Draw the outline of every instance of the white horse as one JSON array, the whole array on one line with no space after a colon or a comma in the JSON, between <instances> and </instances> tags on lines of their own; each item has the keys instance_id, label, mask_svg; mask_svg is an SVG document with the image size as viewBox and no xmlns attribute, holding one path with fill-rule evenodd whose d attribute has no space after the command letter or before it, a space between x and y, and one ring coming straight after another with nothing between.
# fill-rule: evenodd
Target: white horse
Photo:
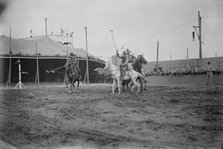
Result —
<instances>
[{"instance_id":1,"label":"white horse","mask_svg":"<svg viewBox=\"0 0 223 149\"><path fill-rule=\"evenodd\" d=\"M120 82L120 78L121 74L120 69L118 65L113 64L112 59L112 57L111 57L106 64L105 68L103 69L107 69L111 72L111 76L113 80L112 89L112 93L114 94L115 90L115 86L117 83L118 89L118 94L122 93L121 92Z\"/></svg>"},{"instance_id":2,"label":"white horse","mask_svg":"<svg viewBox=\"0 0 223 149\"><path fill-rule=\"evenodd\" d=\"M115 86L117 82L118 90L118 94L122 93L121 92L120 81L121 83L120 78L121 74L119 65L115 65L112 60L112 57L111 57L106 64L105 68L103 69L109 69L112 75L113 82L112 87L112 92L114 95L115 87ZM143 75L137 72L133 69L132 64L129 63L128 65L128 69L125 73L125 75L124 79L128 80L130 78L134 85L131 87L131 91L133 92L135 87L137 86L138 88L137 93L141 92L140 91L140 86L138 82L136 81L138 77L139 77L146 81L146 80Z\"/></svg>"}]
</instances>

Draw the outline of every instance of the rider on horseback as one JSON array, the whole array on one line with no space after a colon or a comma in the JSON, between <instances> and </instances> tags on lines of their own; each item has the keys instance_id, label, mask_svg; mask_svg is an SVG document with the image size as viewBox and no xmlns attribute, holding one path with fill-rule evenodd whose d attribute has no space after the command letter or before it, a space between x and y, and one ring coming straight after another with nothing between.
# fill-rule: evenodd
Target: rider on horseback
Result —
<instances>
[{"instance_id":1,"label":"rider on horseback","mask_svg":"<svg viewBox=\"0 0 223 149\"><path fill-rule=\"evenodd\" d=\"M77 62L77 70L80 78L81 76L81 72L79 66L79 62L75 59L75 55L71 52L69 57L65 65L66 70L65 68L65 73L67 76L70 67L73 62Z\"/></svg>"},{"instance_id":2,"label":"rider on horseback","mask_svg":"<svg viewBox=\"0 0 223 149\"><path fill-rule=\"evenodd\" d=\"M117 55L117 56L122 59L121 66L120 64L121 78L119 79L124 79L125 75L125 71L128 69L128 65L127 65L129 62L129 55L130 51L128 48L125 52L124 50L121 57L118 52Z\"/></svg>"}]
</instances>

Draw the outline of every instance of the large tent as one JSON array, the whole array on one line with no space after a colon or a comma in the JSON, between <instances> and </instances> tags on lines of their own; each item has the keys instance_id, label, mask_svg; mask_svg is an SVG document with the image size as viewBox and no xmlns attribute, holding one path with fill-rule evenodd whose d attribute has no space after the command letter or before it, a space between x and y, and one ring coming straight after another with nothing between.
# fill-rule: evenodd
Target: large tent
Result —
<instances>
[{"instance_id":1,"label":"large tent","mask_svg":"<svg viewBox=\"0 0 223 149\"><path fill-rule=\"evenodd\" d=\"M1 82L6 82L9 71L10 48L12 52L11 56L12 60L11 71L12 77L11 75L12 82L18 81L18 66L15 64L19 57L21 61L22 67L22 77L23 81L31 82L35 81L35 78L37 69L36 52L38 53L39 65L40 81L63 81L64 74L64 70L63 66L66 62L67 54L72 52L80 61L80 67L82 74L83 79L85 74L86 68L86 51L82 48L75 48L68 46L63 45L54 41L46 36L37 37L33 38L19 39L10 39L9 37L2 35L0 38L0 57L1 63L0 67L1 71ZM97 80L96 75L93 70L98 67L104 67L104 61L88 53L89 59L89 68L90 82L94 82ZM62 69L56 69L60 67Z\"/></svg>"}]
</instances>

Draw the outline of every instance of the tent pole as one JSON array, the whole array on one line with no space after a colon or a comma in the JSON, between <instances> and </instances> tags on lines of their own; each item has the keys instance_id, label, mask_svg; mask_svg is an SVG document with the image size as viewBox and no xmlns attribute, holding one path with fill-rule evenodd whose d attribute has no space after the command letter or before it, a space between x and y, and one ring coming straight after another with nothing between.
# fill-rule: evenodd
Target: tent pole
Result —
<instances>
[{"instance_id":1,"label":"tent pole","mask_svg":"<svg viewBox=\"0 0 223 149\"><path fill-rule=\"evenodd\" d=\"M88 51L87 38L87 27L85 27L85 31L86 45L86 76L87 80L86 81L88 85L89 83L89 68L88 55Z\"/></svg>"},{"instance_id":2,"label":"tent pole","mask_svg":"<svg viewBox=\"0 0 223 149\"><path fill-rule=\"evenodd\" d=\"M37 67L36 74L35 83L37 83L37 88L39 89L40 82L39 79L39 65L38 54L37 45L37 41L35 42L36 46L36 63Z\"/></svg>"},{"instance_id":3,"label":"tent pole","mask_svg":"<svg viewBox=\"0 0 223 149\"><path fill-rule=\"evenodd\" d=\"M67 51L66 62L64 66L67 67L69 59L69 50L67 45ZM64 77L64 81L66 84L67 78L68 77L65 71Z\"/></svg>"},{"instance_id":4,"label":"tent pole","mask_svg":"<svg viewBox=\"0 0 223 149\"><path fill-rule=\"evenodd\" d=\"M9 69L7 79L7 86L10 87L11 87L11 65L12 61L11 57L12 53L11 46L11 26L10 28L10 34L9 47L10 47L9 50Z\"/></svg>"}]
</instances>

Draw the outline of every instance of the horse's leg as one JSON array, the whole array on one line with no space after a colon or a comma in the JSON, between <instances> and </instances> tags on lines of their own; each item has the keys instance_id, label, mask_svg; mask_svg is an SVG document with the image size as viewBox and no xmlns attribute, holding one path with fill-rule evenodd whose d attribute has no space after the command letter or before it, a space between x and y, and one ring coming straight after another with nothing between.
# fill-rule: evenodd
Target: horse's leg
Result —
<instances>
[{"instance_id":1,"label":"horse's leg","mask_svg":"<svg viewBox=\"0 0 223 149\"><path fill-rule=\"evenodd\" d=\"M120 80L118 76L117 80L118 92L119 95L121 93Z\"/></svg>"},{"instance_id":2,"label":"horse's leg","mask_svg":"<svg viewBox=\"0 0 223 149\"><path fill-rule=\"evenodd\" d=\"M133 86L131 88L131 92L133 92L136 85L136 81L133 79L132 78Z\"/></svg>"},{"instance_id":3,"label":"horse's leg","mask_svg":"<svg viewBox=\"0 0 223 149\"><path fill-rule=\"evenodd\" d=\"M146 88L146 82L147 82L144 76L140 73L138 73L139 78L142 80L143 80L144 84L144 87L143 89L145 92Z\"/></svg>"},{"instance_id":4,"label":"horse's leg","mask_svg":"<svg viewBox=\"0 0 223 149\"><path fill-rule=\"evenodd\" d=\"M67 74L65 72L64 81L66 86L66 90L68 90L69 79Z\"/></svg>"},{"instance_id":5,"label":"horse's leg","mask_svg":"<svg viewBox=\"0 0 223 149\"><path fill-rule=\"evenodd\" d=\"M67 75L67 80L66 84L67 82L66 86L69 93L71 93L72 83L72 79L70 79ZM69 88L69 83L71 83L70 87Z\"/></svg>"},{"instance_id":6,"label":"horse's leg","mask_svg":"<svg viewBox=\"0 0 223 149\"><path fill-rule=\"evenodd\" d=\"M73 91L75 92L76 90L74 89L77 89L78 83L78 78L73 78L73 87L74 87Z\"/></svg>"},{"instance_id":7,"label":"horse's leg","mask_svg":"<svg viewBox=\"0 0 223 149\"><path fill-rule=\"evenodd\" d=\"M143 86L142 79L140 77L136 78L139 80L141 92L143 92Z\"/></svg>"},{"instance_id":8,"label":"horse's leg","mask_svg":"<svg viewBox=\"0 0 223 149\"><path fill-rule=\"evenodd\" d=\"M124 86L126 85L124 84L123 83L122 81L122 89L124 93L125 91Z\"/></svg>"},{"instance_id":9,"label":"horse's leg","mask_svg":"<svg viewBox=\"0 0 223 149\"><path fill-rule=\"evenodd\" d=\"M77 87L79 87L80 81L81 80L77 79Z\"/></svg>"},{"instance_id":10,"label":"horse's leg","mask_svg":"<svg viewBox=\"0 0 223 149\"><path fill-rule=\"evenodd\" d=\"M72 91L72 81L70 81L71 84L69 89L68 90L69 93L73 92Z\"/></svg>"},{"instance_id":11,"label":"horse's leg","mask_svg":"<svg viewBox=\"0 0 223 149\"><path fill-rule=\"evenodd\" d=\"M116 81L117 80L113 79L112 90L112 94L114 94L115 86Z\"/></svg>"},{"instance_id":12,"label":"horse's leg","mask_svg":"<svg viewBox=\"0 0 223 149\"><path fill-rule=\"evenodd\" d=\"M136 80L136 84L138 88L137 94L138 93L140 92L140 86L137 82Z\"/></svg>"},{"instance_id":13,"label":"horse's leg","mask_svg":"<svg viewBox=\"0 0 223 149\"><path fill-rule=\"evenodd\" d=\"M144 79L144 86L143 90L146 91L146 81Z\"/></svg>"},{"instance_id":14,"label":"horse's leg","mask_svg":"<svg viewBox=\"0 0 223 149\"><path fill-rule=\"evenodd\" d=\"M140 91L140 86L138 82L137 82L135 78L135 83L138 89L137 92L138 94Z\"/></svg>"},{"instance_id":15,"label":"horse's leg","mask_svg":"<svg viewBox=\"0 0 223 149\"><path fill-rule=\"evenodd\" d=\"M71 84L71 88L74 93L75 91L75 87L74 82L75 84L75 79L73 77Z\"/></svg>"},{"instance_id":16,"label":"horse's leg","mask_svg":"<svg viewBox=\"0 0 223 149\"><path fill-rule=\"evenodd\" d=\"M139 93L140 89L140 87L136 80L138 78L132 78L132 81L134 84L131 89L132 93L133 92L135 87L137 86L138 88L137 93Z\"/></svg>"}]
</instances>

